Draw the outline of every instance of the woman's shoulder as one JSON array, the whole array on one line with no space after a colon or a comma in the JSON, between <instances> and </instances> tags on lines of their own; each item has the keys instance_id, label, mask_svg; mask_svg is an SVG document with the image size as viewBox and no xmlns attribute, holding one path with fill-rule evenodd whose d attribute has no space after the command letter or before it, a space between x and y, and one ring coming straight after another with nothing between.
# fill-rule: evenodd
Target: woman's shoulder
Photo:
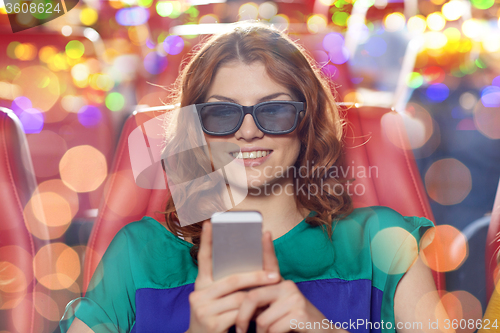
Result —
<instances>
[{"instance_id":1,"label":"woman's shoulder","mask_svg":"<svg viewBox=\"0 0 500 333\"><path fill-rule=\"evenodd\" d=\"M162 289L176 287L193 281L196 277L195 271L190 254L191 244L176 236L162 224L153 218L145 216L140 220L128 224L123 227L116 236L118 240L125 239L130 258L131 267L135 268L134 273L134 282L138 288L158 288ZM165 279L166 275L170 278Z\"/></svg>"},{"instance_id":2,"label":"woman's shoulder","mask_svg":"<svg viewBox=\"0 0 500 333\"><path fill-rule=\"evenodd\" d=\"M422 227L430 227L434 226L433 222L424 217L412 216L404 216L395 210L391 208L383 206L371 206L369 207L357 208L353 210L354 211L343 220L348 222L344 224L355 223L364 229L368 229L372 231L378 231L389 228L402 228L409 232Z\"/></svg>"},{"instance_id":3,"label":"woman's shoulder","mask_svg":"<svg viewBox=\"0 0 500 333\"><path fill-rule=\"evenodd\" d=\"M139 243L145 242L150 243L156 240L158 241L171 243L174 245L185 247L191 247L192 244L173 234L164 223L161 223L153 218L148 216L145 216L140 220L129 223L121 228L117 235L121 234L122 237L125 237L135 243Z\"/></svg>"}]
</instances>

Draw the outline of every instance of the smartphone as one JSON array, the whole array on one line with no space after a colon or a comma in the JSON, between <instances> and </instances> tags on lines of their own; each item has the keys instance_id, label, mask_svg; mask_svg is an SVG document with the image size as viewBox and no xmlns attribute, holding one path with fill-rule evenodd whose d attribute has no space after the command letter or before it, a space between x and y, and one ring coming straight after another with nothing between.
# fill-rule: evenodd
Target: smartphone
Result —
<instances>
[{"instance_id":1,"label":"smartphone","mask_svg":"<svg viewBox=\"0 0 500 333\"><path fill-rule=\"evenodd\" d=\"M263 269L262 256L262 216L260 212L256 211L232 211L213 214L211 218L212 226L212 247L213 279L217 280L232 274L254 271Z\"/></svg>"}]
</instances>

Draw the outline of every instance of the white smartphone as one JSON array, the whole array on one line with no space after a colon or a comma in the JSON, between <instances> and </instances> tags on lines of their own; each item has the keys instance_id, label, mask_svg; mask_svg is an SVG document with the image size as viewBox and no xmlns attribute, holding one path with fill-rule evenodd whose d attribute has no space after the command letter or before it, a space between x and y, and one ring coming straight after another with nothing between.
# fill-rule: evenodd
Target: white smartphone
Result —
<instances>
[{"instance_id":1,"label":"white smartphone","mask_svg":"<svg viewBox=\"0 0 500 333\"><path fill-rule=\"evenodd\" d=\"M215 213L211 218L213 239L212 246L213 278L216 280L232 274L254 271L263 269L262 256L262 216L260 212L256 211L233 211L229 212Z\"/></svg>"}]
</instances>

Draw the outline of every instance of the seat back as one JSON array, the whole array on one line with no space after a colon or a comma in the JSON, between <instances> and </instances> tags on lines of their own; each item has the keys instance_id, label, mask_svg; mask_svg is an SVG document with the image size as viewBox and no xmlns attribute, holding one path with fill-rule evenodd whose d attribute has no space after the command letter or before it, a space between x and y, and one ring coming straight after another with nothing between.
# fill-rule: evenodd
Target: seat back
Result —
<instances>
[{"instance_id":1,"label":"seat back","mask_svg":"<svg viewBox=\"0 0 500 333\"><path fill-rule=\"evenodd\" d=\"M92 72L97 70L105 72L105 64L99 61L100 51L86 36L76 34L76 28L71 36L65 36L59 32L44 32L31 28L28 32L0 34L0 49L8 51L6 56L0 57L0 68L10 66L16 69L11 73L12 84L6 83L0 93L0 105L10 108L23 123L38 184L42 184L47 181L59 181L61 176L59 169L61 158L70 156L73 148L86 145L91 146L96 154L103 154L108 166L111 162L116 139L117 115L104 106L105 91L98 89L96 85L90 86L83 80L76 84L71 73L71 67L66 62L65 50L69 42L77 42L85 46L85 58L89 60L78 65ZM75 195L76 202L72 204L72 218L89 218L97 210L102 192L102 185L90 191L79 190ZM71 223L69 218L66 225L50 226L50 234L53 239L62 236ZM90 70L91 65L96 68Z\"/></svg>"},{"instance_id":2,"label":"seat back","mask_svg":"<svg viewBox=\"0 0 500 333\"><path fill-rule=\"evenodd\" d=\"M497 264L497 257L500 251L500 181L499 183L495 199L490 223L487 235L486 243L485 260L486 276L487 298L488 300L490 298L494 290L495 282L495 277L497 280L500 269L500 265Z\"/></svg>"},{"instance_id":3,"label":"seat back","mask_svg":"<svg viewBox=\"0 0 500 333\"><path fill-rule=\"evenodd\" d=\"M34 224L26 219L25 210L36 188L36 180L26 139L20 123L14 113L10 110L0 107L0 255L0 331L15 332L40 332L47 331L49 323L35 309L35 304L40 304L49 297L50 291L37 288L36 272L40 269L39 261L33 261L38 250L48 243L32 235L35 234L41 237L48 234L47 226L42 223ZM43 253L43 264L50 265L51 258L50 250Z\"/></svg>"},{"instance_id":4,"label":"seat back","mask_svg":"<svg viewBox=\"0 0 500 333\"><path fill-rule=\"evenodd\" d=\"M373 177L357 178L354 184L359 189L363 188L363 192L354 190L353 198L355 207L364 207L376 205L389 206L405 216L419 216L434 220L420 176L411 151L400 147L408 147L404 126L399 122L394 123L395 134L390 141L381 128L381 120L384 115L396 113L382 108L352 108L347 111L346 119L349 123L346 140L346 146L343 164L346 171L348 166L364 167L367 171L370 166L378 168L378 174ZM104 198L89 240L84 271L84 291L85 291L96 267L109 244L115 235L124 225L140 219L146 215L154 218L159 221L164 221L163 211L169 196L168 190L146 189L138 187L135 183L130 160L128 141L130 133L138 127L144 128L145 123L161 115L160 111L135 112L125 123L105 190ZM434 273L438 289L445 290L443 274ZM146 140L145 147L154 145ZM395 183L399 189L405 190L395 191ZM157 126L162 125L159 120Z\"/></svg>"}]
</instances>

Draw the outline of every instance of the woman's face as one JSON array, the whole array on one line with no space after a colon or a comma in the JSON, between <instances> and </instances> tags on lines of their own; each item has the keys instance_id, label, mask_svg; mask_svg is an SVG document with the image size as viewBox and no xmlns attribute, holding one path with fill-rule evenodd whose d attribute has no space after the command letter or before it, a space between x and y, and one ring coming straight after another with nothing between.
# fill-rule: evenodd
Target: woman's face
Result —
<instances>
[{"instance_id":1,"label":"woman's face","mask_svg":"<svg viewBox=\"0 0 500 333\"><path fill-rule=\"evenodd\" d=\"M246 114L241 126L236 133L226 136L214 136L205 134L206 140L209 145L220 142L228 142L237 145L243 153L242 161L245 167L247 178L247 185L250 190L258 188L265 184L273 183L284 179L282 173L296 162L300 149L300 143L296 130L288 134L280 135L273 135L265 134L258 129L251 114ZM296 97L286 88L272 80L266 72L265 66L258 61L248 65L237 61L222 65L218 70L204 102L231 102L246 106L251 106L266 101L278 100L297 101Z\"/></svg>"}]
</instances>

